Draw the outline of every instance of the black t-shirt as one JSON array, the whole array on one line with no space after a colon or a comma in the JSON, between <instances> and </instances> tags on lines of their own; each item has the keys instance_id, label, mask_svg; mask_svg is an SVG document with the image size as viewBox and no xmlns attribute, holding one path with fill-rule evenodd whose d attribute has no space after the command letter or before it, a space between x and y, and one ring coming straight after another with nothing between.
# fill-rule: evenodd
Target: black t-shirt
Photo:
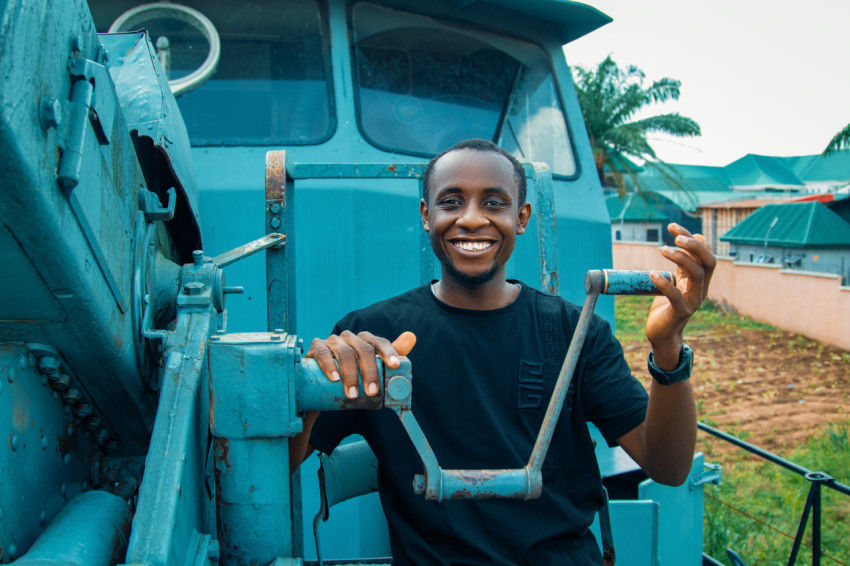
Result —
<instances>
[{"instance_id":1,"label":"black t-shirt","mask_svg":"<svg viewBox=\"0 0 850 566\"><path fill-rule=\"evenodd\" d=\"M435 502L413 493L413 475L423 472L421 460L392 410L326 412L319 416L311 435L312 445L328 454L349 434L360 434L368 441L379 462L379 492L389 526L394 565L467 564L527 564L536 565L602 564L595 542L587 530L603 500L600 476L586 422L593 421L610 444L644 420L648 398L644 387L633 378L607 322L595 315L543 468L543 493L538 500L466 500ZM427 285L347 315L336 326L333 333L366 331L392 340L408 329L417 335L417 343L409 355L413 373L413 413L444 469L496 469L525 467L534 446L567 346L578 321L580 308L562 299L540 300L540 292L521 284L521 292L512 305L484 312L455 308L437 300Z\"/></svg>"}]
</instances>

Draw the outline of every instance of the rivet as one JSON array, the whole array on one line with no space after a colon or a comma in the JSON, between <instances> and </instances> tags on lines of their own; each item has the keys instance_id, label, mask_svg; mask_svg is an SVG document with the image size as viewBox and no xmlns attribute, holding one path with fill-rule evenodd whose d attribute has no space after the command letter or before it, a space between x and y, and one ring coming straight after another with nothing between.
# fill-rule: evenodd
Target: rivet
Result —
<instances>
[{"instance_id":1,"label":"rivet","mask_svg":"<svg viewBox=\"0 0 850 566\"><path fill-rule=\"evenodd\" d=\"M47 436L42 436L42 442L41 440L42 449L46 450L49 445L49 442Z\"/></svg>"},{"instance_id":2,"label":"rivet","mask_svg":"<svg viewBox=\"0 0 850 566\"><path fill-rule=\"evenodd\" d=\"M279 203L272 203L271 207L270 205L270 210L272 214L279 214L281 210L281 207Z\"/></svg>"},{"instance_id":3,"label":"rivet","mask_svg":"<svg viewBox=\"0 0 850 566\"><path fill-rule=\"evenodd\" d=\"M17 435L12 435L10 438L10 446L12 451L16 451L19 445L19 439Z\"/></svg>"},{"instance_id":4,"label":"rivet","mask_svg":"<svg viewBox=\"0 0 850 566\"><path fill-rule=\"evenodd\" d=\"M9 382L10 383L14 382L15 376L15 369L10 367L7 372L7 378Z\"/></svg>"},{"instance_id":5,"label":"rivet","mask_svg":"<svg viewBox=\"0 0 850 566\"><path fill-rule=\"evenodd\" d=\"M275 217L270 220L270 224L272 228L276 229L280 227L281 223L280 219Z\"/></svg>"}]
</instances>

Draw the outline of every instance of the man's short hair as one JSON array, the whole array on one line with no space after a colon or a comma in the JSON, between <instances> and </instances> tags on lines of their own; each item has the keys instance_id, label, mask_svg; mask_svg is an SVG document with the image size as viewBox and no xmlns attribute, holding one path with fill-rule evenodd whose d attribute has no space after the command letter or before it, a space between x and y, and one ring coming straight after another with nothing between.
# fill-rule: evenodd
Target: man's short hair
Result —
<instances>
[{"instance_id":1,"label":"man's short hair","mask_svg":"<svg viewBox=\"0 0 850 566\"><path fill-rule=\"evenodd\" d=\"M526 177L523 167L515 157L499 146L489 140L477 138L473 138L460 142L449 148L443 151L431 159L426 168L423 177L423 198L427 204L429 200L431 178L436 164L442 157L451 152L465 149L484 152L493 152L501 155L508 159L512 165L514 170L514 176L518 189L518 197L520 206L525 203L527 190Z\"/></svg>"}]
</instances>

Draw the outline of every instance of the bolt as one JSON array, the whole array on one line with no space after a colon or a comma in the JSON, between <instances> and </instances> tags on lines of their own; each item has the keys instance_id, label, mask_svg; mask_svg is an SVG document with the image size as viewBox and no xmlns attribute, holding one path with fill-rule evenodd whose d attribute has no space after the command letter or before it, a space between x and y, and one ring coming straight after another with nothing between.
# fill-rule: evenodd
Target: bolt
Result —
<instances>
[{"instance_id":1,"label":"bolt","mask_svg":"<svg viewBox=\"0 0 850 566\"><path fill-rule=\"evenodd\" d=\"M59 101L54 98L47 97L41 100L39 111L39 119L42 129L46 131L52 128L58 128L61 122L61 107Z\"/></svg>"},{"instance_id":2,"label":"bolt","mask_svg":"<svg viewBox=\"0 0 850 566\"><path fill-rule=\"evenodd\" d=\"M10 438L10 447L12 451L16 451L19 446L20 443L19 438L17 435L12 435Z\"/></svg>"},{"instance_id":3,"label":"bolt","mask_svg":"<svg viewBox=\"0 0 850 566\"><path fill-rule=\"evenodd\" d=\"M277 328L279 329L274 329L274 333L277 334L283 334L285 330Z\"/></svg>"},{"instance_id":4,"label":"bolt","mask_svg":"<svg viewBox=\"0 0 850 566\"><path fill-rule=\"evenodd\" d=\"M276 334L272 334L270 337L271 340L275 341L279 341L281 340L281 336Z\"/></svg>"},{"instance_id":5,"label":"bolt","mask_svg":"<svg viewBox=\"0 0 850 566\"><path fill-rule=\"evenodd\" d=\"M87 403L81 403L75 407L74 412L81 419L89 417L93 414L93 408L91 404Z\"/></svg>"},{"instance_id":6,"label":"bolt","mask_svg":"<svg viewBox=\"0 0 850 566\"><path fill-rule=\"evenodd\" d=\"M83 420L83 425L86 430L92 431L96 430L102 426L102 421L97 415L93 415Z\"/></svg>"},{"instance_id":7,"label":"bolt","mask_svg":"<svg viewBox=\"0 0 850 566\"><path fill-rule=\"evenodd\" d=\"M82 399L82 395L80 391L76 389L70 388L62 397L63 402L69 405L73 406L78 404Z\"/></svg>"},{"instance_id":8,"label":"bolt","mask_svg":"<svg viewBox=\"0 0 850 566\"><path fill-rule=\"evenodd\" d=\"M99 445L103 445L109 438L109 432L104 429L100 429L95 435L95 442Z\"/></svg>"},{"instance_id":9,"label":"bolt","mask_svg":"<svg viewBox=\"0 0 850 566\"><path fill-rule=\"evenodd\" d=\"M275 215L280 213L281 209L281 205L278 203L273 203L270 207L270 212Z\"/></svg>"},{"instance_id":10,"label":"bolt","mask_svg":"<svg viewBox=\"0 0 850 566\"><path fill-rule=\"evenodd\" d=\"M41 373L47 375L48 377L57 374L59 370L60 364L59 360L52 356L44 356L39 359L38 364L38 368Z\"/></svg>"},{"instance_id":11,"label":"bolt","mask_svg":"<svg viewBox=\"0 0 850 566\"><path fill-rule=\"evenodd\" d=\"M200 295L206 290L206 286L203 283L197 282L184 283L183 290L185 294L195 296Z\"/></svg>"},{"instance_id":12,"label":"bolt","mask_svg":"<svg viewBox=\"0 0 850 566\"><path fill-rule=\"evenodd\" d=\"M48 377L53 388L59 391L64 391L68 389L70 385L70 377L66 374L61 374Z\"/></svg>"},{"instance_id":13,"label":"bolt","mask_svg":"<svg viewBox=\"0 0 850 566\"><path fill-rule=\"evenodd\" d=\"M272 228L276 229L280 227L281 223L280 219L275 217L270 220L270 224Z\"/></svg>"},{"instance_id":14,"label":"bolt","mask_svg":"<svg viewBox=\"0 0 850 566\"><path fill-rule=\"evenodd\" d=\"M203 250L196 250L192 252L193 254L193 262L196 267L201 267L203 264Z\"/></svg>"}]
</instances>

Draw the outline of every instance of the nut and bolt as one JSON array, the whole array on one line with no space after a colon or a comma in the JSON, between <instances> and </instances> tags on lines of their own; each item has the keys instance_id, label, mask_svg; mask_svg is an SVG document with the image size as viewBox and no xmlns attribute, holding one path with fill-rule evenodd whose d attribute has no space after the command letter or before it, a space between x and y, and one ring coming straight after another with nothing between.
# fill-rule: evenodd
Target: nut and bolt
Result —
<instances>
[{"instance_id":1,"label":"nut and bolt","mask_svg":"<svg viewBox=\"0 0 850 566\"><path fill-rule=\"evenodd\" d=\"M16 435L11 435L9 443L10 443L10 447L12 451L16 451L20 445L20 441L18 436Z\"/></svg>"},{"instance_id":2,"label":"nut and bolt","mask_svg":"<svg viewBox=\"0 0 850 566\"><path fill-rule=\"evenodd\" d=\"M276 202L271 204L270 208L270 212L275 215L280 213L281 209L281 205Z\"/></svg>"},{"instance_id":3,"label":"nut and bolt","mask_svg":"<svg viewBox=\"0 0 850 566\"><path fill-rule=\"evenodd\" d=\"M192 252L193 258L193 262L196 267L200 267L203 265L204 255L203 250L195 250Z\"/></svg>"},{"instance_id":4,"label":"nut and bolt","mask_svg":"<svg viewBox=\"0 0 850 566\"><path fill-rule=\"evenodd\" d=\"M410 396L412 389L411 382L406 377L400 376L393 376L388 381L386 387L387 393L391 399L398 401L403 400Z\"/></svg>"},{"instance_id":5,"label":"nut and bolt","mask_svg":"<svg viewBox=\"0 0 850 566\"><path fill-rule=\"evenodd\" d=\"M183 285L183 291L185 294L195 296L203 294L206 289L206 287L203 283L199 282L190 282Z\"/></svg>"},{"instance_id":6,"label":"nut and bolt","mask_svg":"<svg viewBox=\"0 0 850 566\"><path fill-rule=\"evenodd\" d=\"M275 217L270 220L270 224L272 228L276 229L280 227L281 223L280 219Z\"/></svg>"},{"instance_id":7,"label":"nut and bolt","mask_svg":"<svg viewBox=\"0 0 850 566\"><path fill-rule=\"evenodd\" d=\"M74 408L74 412L77 417L84 419L92 415L93 413L93 408L91 404L87 403L81 403Z\"/></svg>"},{"instance_id":8,"label":"nut and bolt","mask_svg":"<svg viewBox=\"0 0 850 566\"><path fill-rule=\"evenodd\" d=\"M40 358L38 362L38 368L41 373L48 376L48 377L57 374L59 370L60 364L59 360L57 358L48 355Z\"/></svg>"},{"instance_id":9,"label":"nut and bolt","mask_svg":"<svg viewBox=\"0 0 850 566\"><path fill-rule=\"evenodd\" d=\"M77 389L71 388L62 395L62 401L67 404L72 406L77 405L81 402L82 398L81 392Z\"/></svg>"},{"instance_id":10,"label":"nut and bolt","mask_svg":"<svg viewBox=\"0 0 850 566\"><path fill-rule=\"evenodd\" d=\"M53 388L59 391L64 391L68 389L70 385L70 376L66 374L55 374L48 377L50 383Z\"/></svg>"}]
</instances>

